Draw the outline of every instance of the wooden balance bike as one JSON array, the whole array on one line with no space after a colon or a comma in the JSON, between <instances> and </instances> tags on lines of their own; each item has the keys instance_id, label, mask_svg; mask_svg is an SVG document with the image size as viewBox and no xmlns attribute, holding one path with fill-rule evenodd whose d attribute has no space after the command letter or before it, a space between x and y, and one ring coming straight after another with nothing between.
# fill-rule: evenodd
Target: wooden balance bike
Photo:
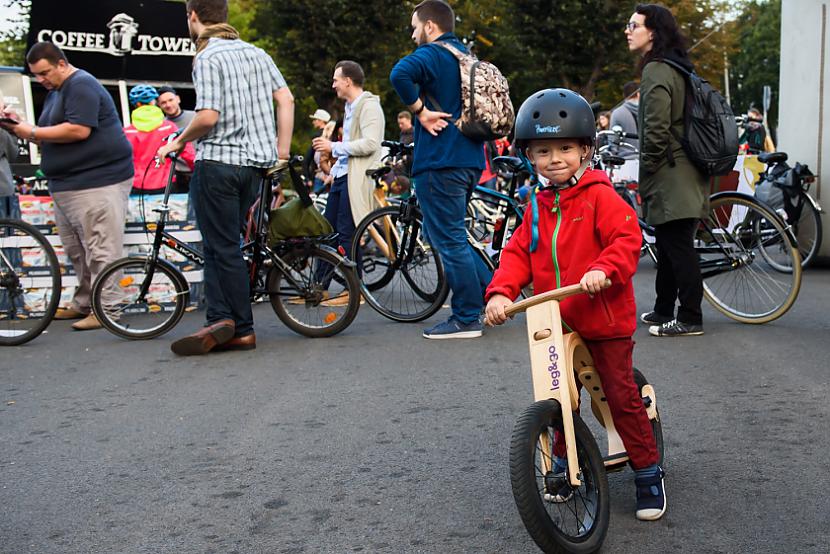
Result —
<instances>
[{"instance_id":1,"label":"wooden balance bike","mask_svg":"<svg viewBox=\"0 0 830 554\"><path fill-rule=\"evenodd\" d=\"M609 491L606 472L623 469L629 460L614 423L588 348L577 333L562 334L559 301L584 292L578 284L550 291L513 304L505 312L511 316L521 312L527 312L527 326L535 403L526 409L515 424L510 447L510 469L513 493L521 517L530 535L542 550L549 553L591 553L601 548L609 523ZM638 370L634 368L634 377L651 423L661 463L663 456L662 430L654 389ZM607 456L601 454L594 436L578 412L580 401L579 384L590 394L592 412L607 432ZM567 473L555 473L553 458L554 433L564 433L567 456Z\"/></svg>"}]
</instances>

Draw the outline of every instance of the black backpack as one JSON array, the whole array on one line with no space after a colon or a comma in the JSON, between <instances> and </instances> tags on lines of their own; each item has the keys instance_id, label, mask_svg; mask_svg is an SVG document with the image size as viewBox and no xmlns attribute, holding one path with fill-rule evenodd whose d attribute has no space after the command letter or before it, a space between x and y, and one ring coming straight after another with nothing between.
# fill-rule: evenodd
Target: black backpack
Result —
<instances>
[{"instance_id":1,"label":"black backpack","mask_svg":"<svg viewBox=\"0 0 830 554\"><path fill-rule=\"evenodd\" d=\"M692 163L707 177L725 175L732 171L736 162L739 148L737 124L733 113L725 98L704 79L676 62L668 59L661 59L666 63L678 70L686 78L687 88L684 109L684 136L677 138ZM675 165L670 147L668 153L670 164Z\"/></svg>"}]
</instances>

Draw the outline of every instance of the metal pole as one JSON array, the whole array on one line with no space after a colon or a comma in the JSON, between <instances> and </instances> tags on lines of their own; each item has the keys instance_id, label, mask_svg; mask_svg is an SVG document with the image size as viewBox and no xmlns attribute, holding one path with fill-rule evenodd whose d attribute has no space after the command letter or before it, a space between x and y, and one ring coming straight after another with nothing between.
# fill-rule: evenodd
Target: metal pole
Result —
<instances>
[{"instance_id":1,"label":"metal pole","mask_svg":"<svg viewBox=\"0 0 830 554\"><path fill-rule=\"evenodd\" d=\"M725 49L723 54L724 60L724 82L725 96L727 103L731 106L730 88L729 71L729 67L727 54Z\"/></svg>"}]
</instances>

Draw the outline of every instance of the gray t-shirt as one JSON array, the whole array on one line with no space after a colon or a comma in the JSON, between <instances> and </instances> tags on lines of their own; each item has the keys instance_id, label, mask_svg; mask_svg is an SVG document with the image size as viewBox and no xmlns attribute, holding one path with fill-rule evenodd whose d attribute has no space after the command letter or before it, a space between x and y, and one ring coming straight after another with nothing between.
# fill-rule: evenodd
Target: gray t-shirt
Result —
<instances>
[{"instance_id":1,"label":"gray t-shirt","mask_svg":"<svg viewBox=\"0 0 830 554\"><path fill-rule=\"evenodd\" d=\"M131 145L127 140L111 96L95 78L84 70L77 70L66 79L59 88L48 92L38 126L52 126L66 122L91 127L91 134L84 140L65 144L42 142L42 170L49 180L50 191L57 192L88 189L112 185L133 178L134 172Z\"/></svg>"},{"instance_id":2,"label":"gray t-shirt","mask_svg":"<svg viewBox=\"0 0 830 554\"><path fill-rule=\"evenodd\" d=\"M195 111L189 110L181 110L177 116L173 117L168 116L167 119L172 122L175 123L178 128L182 130L187 127L195 116Z\"/></svg>"}]
</instances>

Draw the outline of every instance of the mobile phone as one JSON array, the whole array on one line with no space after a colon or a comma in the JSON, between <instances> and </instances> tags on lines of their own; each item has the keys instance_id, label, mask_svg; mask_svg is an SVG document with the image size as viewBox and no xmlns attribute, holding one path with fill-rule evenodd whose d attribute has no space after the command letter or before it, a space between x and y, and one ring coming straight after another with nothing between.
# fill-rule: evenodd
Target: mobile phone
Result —
<instances>
[{"instance_id":1,"label":"mobile phone","mask_svg":"<svg viewBox=\"0 0 830 554\"><path fill-rule=\"evenodd\" d=\"M15 125L19 124L19 121L6 117L0 117L0 123L11 125Z\"/></svg>"}]
</instances>

